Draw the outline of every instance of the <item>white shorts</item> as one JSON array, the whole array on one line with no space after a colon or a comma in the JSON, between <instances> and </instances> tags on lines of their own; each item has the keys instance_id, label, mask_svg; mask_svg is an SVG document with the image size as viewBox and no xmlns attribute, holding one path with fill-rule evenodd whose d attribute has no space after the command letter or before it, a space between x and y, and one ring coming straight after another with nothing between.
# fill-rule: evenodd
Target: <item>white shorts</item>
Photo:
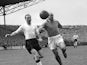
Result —
<instances>
[{"instance_id":1,"label":"white shorts","mask_svg":"<svg viewBox=\"0 0 87 65\"><path fill-rule=\"evenodd\" d=\"M48 38L48 45L51 50L55 49L55 48L59 47L62 48L60 49L65 48L65 44L62 36L60 34L55 36L49 37Z\"/></svg>"},{"instance_id":2,"label":"white shorts","mask_svg":"<svg viewBox=\"0 0 87 65\"><path fill-rule=\"evenodd\" d=\"M74 46L77 46L78 45L77 42L78 41L74 42Z\"/></svg>"}]
</instances>

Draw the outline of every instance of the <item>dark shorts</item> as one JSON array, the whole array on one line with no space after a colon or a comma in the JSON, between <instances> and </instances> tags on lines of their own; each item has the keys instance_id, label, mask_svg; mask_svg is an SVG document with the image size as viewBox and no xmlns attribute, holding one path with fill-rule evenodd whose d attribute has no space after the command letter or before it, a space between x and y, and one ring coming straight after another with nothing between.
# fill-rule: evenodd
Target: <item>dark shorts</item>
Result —
<instances>
[{"instance_id":1,"label":"dark shorts","mask_svg":"<svg viewBox=\"0 0 87 65\"><path fill-rule=\"evenodd\" d=\"M39 44L37 39L35 38L27 40L26 41L26 45L25 46L29 53L31 54L31 50L34 49L38 50L37 51L41 50L41 48Z\"/></svg>"}]
</instances>

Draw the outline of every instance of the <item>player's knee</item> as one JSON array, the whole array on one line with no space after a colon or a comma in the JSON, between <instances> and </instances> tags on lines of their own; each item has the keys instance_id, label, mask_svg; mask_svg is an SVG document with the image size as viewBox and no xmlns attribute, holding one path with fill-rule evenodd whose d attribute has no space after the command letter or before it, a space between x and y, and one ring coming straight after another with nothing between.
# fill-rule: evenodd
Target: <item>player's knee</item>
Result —
<instances>
[{"instance_id":1,"label":"player's knee","mask_svg":"<svg viewBox=\"0 0 87 65\"><path fill-rule=\"evenodd\" d=\"M33 55L38 55L38 52L34 49L32 49L31 52Z\"/></svg>"},{"instance_id":2,"label":"player's knee","mask_svg":"<svg viewBox=\"0 0 87 65\"><path fill-rule=\"evenodd\" d=\"M35 61L40 60L39 56L35 55L34 54L34 59Z\"/></svg>"},{"instance_id":3,"label":"player's knee","mask_svg":"<svg viewBox=\"0 0 87 65\"><path fill-rule=\"evenodd\" d=\"M54 49L52 50L56 57L58 54L58 53L57 49Z\"/></svg>"},{"instance_id":4,"label":"player's knee","mask_svg":"<svg viewBox=\"0 0 87 65\"><path fill-rule=\"evenodd\" d=\"M34 56L35 61L39 60L39 56L38 52L34 49L32 49L31 52Z\"/></svg>"},{"instance_id":5,"label":"player's knee","mask_svg":"<svg viewBox=\"0 0 87 65\"><path fill-rule=\"evenodd\" d=\"M61 44L60 47L62 49L66 49L66 45L65 44Z\"/></svg>"},{"instance_id":6,"label":"player's knee","mask_svg":"<svg viewBox=\"0 0 87 65\"><path fill-rule=\"evenodd\" d=\"M53 50L54 56L56 60L59 60L60 57L57 50Z\"/></svg>"},{"instance_id":7,"label":"player's knee","mask_svg":"<svg viewBox=\"0 0 87 65\"><path fill-rule=\"evenodd\" d=\"M62 52L65 53L66 52L66 48L62 48Z\"/></svg>"}]
</instances>

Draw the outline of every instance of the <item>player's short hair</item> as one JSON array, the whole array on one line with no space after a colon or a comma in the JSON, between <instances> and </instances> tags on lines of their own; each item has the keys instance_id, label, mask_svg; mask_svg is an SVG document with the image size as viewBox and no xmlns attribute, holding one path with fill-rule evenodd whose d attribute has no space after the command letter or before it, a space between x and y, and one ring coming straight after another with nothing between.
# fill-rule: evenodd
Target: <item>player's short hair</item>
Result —
<instances>
[{"instance_id":1,"label":"player's short hair","mask_svg":"<svg viewBox=\"0 0 87 65\"><path fill-rule=\"evenodd\" d=\"M31 15L30 14L26 14L25 17L26 20L26 17L31 17Z\"/></svg>"}]
</instances>

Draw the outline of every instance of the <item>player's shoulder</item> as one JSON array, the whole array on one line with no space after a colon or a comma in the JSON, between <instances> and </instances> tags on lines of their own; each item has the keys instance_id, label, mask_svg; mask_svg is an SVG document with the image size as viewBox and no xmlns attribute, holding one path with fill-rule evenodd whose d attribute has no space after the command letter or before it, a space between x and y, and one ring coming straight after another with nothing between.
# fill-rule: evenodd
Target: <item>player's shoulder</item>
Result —
<instances>
[{"instance_id":1,"label":"player's shoulder","mask_svg":"<svg viewBox=\"0 0 87 65\"><path fill-rule=\"evenodd\" d=\"M55 19L53 20L57 23L59 23L59 21Z\"/></svg>"},{"instance_id":2,"label":"player's shoulder","mask_svg":"<svg viewBox=\"0 0 87 65\"><path fill-rule=\"evenodd\" d=\"M27 25L26 23L22 24L19 26L23 27Z\"/></svg>"},{"instance_id":3,"label":"player's shoulder","mask_svg":"<svg viewBox=\"0 0 87 65\"><path fill-rule=\"evenodd\" d=\"M59 21L55 19L54 20L54 21L57 25L59 22Z\"/></svg>"},{"instance_id":4,"label":"player's shoulder","mask_svg":"<svg viewBox=\"0 0 87 65\"><path fill-rule=\"evenodd\" d=\"M20 28L24 29L28 26L25 22L24 24L20 25Z\"/></svg>"},{"instance_id":5,"label":"player's shoulder","mask_svg":"<svg viewBox=\"0 0 87 65\"><path fill-rule=\"evenodd\" d=\"M24 24L20 25L20 28L25 28L25 26L27 25Z\"/></svg>"},{"instance_id":6,"label":"player's shoulder","mask_svg":"<svg viewBox=\"0 0 87 65\"><path fill-rule=\"evenodd\" d=\"M25 25L21 24L23 25L19 25L19 28L21 28Z\"/></svg>"},{"instance_id":7,"label":"player's shoulder","mask_svg":"<svg viewBox=\"0 0 87 65\"><path fill-rule=\"evenodd\" d=\"M57 20L54 20L58 26L58 28L62 28L62 27L61 23Z\"/></svg>"}]
</instances>

